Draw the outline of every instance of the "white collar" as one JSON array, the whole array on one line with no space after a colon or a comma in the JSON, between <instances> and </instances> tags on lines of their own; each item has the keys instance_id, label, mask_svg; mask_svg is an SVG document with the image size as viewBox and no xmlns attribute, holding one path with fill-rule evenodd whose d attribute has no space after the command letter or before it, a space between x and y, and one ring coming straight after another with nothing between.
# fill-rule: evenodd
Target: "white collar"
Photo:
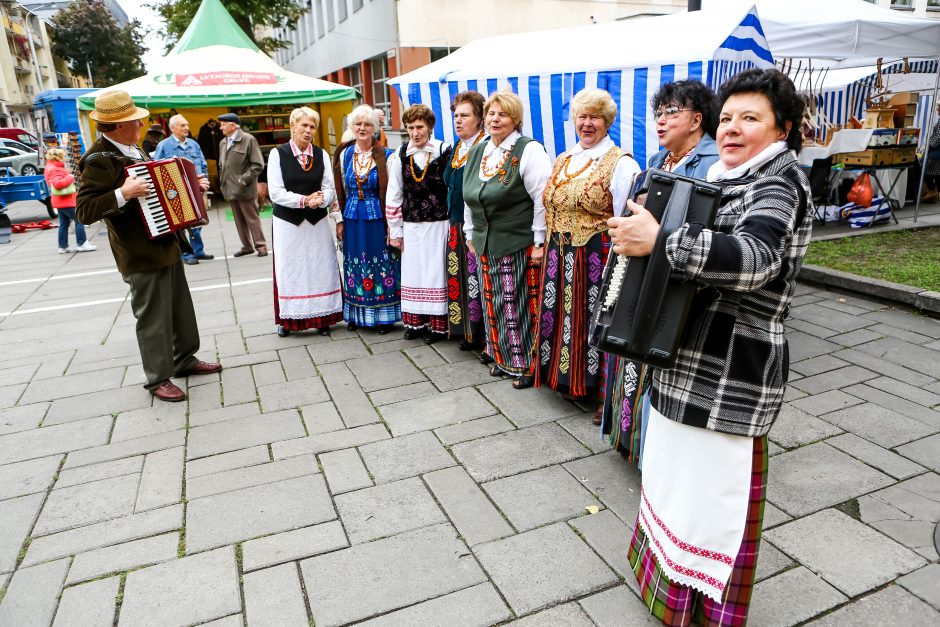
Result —
<instances>
[{"instance_id":1,"label":"white collar","mask_svg":"<svg viewBox=\"0 0 940 627\"><path fill-rule=\"evenodd\" d=\"M514 130L501 142L499 146L495 145L491 137L484 148L484 155L488 155L497 149L505 151L510 151L516 142L521 136L521 132Z\"/></svg>"},{"instance_id":2,"label":"white collar","mask_svg":"<svg viewBox=\"0 0 940 627\"><path fill-rule=\"evenodd\" d=\"M432 138L420 148L414 147L410 139L405 154L407 156L422 152L426 152L433 156L434 155L438 154L439 150L442 145L442 141Z\"/></svg>"},{"instance_id":3,"label":"white collar","mask_svg":"<svg viewBox=\"0 0 940 627\"><path fill-rule=\"evenodd\" d=\"M121 143L105 135L103 135L106 139L116 147L123 154L128 157L135 159L139 159L144 156L142 150L135 145L129 145Z\"/></svg>"},{"instance_id":4,"label":"white collar","mask_svg":"<svg viewBox=\"0 0 940 627\"><path fill-rule=\"evenodd\" d=\"M730 180L741 178L745 176L752 171L758 169L789 148L784 140L779 140L766 148L746 162L732 169L728 169L720 159L710 167L707 173L706 180L711 182L713 181Z\"/></svg>"},{"instance_id":5,"label":"white collar","mask_svg":"<svg viewBox=\"0 0 940 627\"><path fill-rule=\"evenodd\" d=\"M175 135L171 135L171 136L176 142L179 146L185 146L186 142L188 138L185 138L182 140L177 139Z\"/></svg>"},{"instance_id":6,"label":"white collar","mask_svg":"<svg viewBox=\"0 0 940 627\"><path fill-rule=\"evenodd\" d=\"M589 158L597 158L607 153L615 144L608 134L602 140L590 148L588 149L583 148L580 142L573 147L569 153L573 156L582 153L586 153Z\"/></svg>"},{"instance_id":7,"label":"white collar","mask_svg":"<svg viewBox=\"0 0 940 627\"><path fill-rule=\"evenodd\" d=\"M373 149L374 148L370 148L367 150L361 150L357 142L354 141L353 144L354 149L354 153L359 154L371 154Z\"/></svg>"}]
</instances>

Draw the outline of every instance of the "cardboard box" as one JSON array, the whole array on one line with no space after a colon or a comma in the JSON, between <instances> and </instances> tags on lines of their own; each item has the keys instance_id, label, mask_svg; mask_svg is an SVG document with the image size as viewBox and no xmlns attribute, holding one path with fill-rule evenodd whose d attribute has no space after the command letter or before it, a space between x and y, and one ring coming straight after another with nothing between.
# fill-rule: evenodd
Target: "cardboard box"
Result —
<instances>
[{"instance_id":1,"label":"cardboard box","mask_svg":"<svg viewBox=\"0 0 940 627\"><path fill-rule=\"evenodd\" d=\"M893 128L875 128L873 131L868 143L868 147L892 146L897 144L898 130Z\"/></svg>"},{"instance_id":2,"label":"cardboard box","mask_svg":"<svg viewBox=\"0 0 940 627\"><path fill-rule=\"evenodd\" d=\"M903 147L892 149L893 155L893 163L899 165L911 164L915 162L916 158L916 145Z\"/></svg>"},{"instance_id":3,"label":"cardboard box","mask_svg":"<svg viewBox=\"0 0 940 627\"><path fill-rule=\"evenodd\" d=\"M875 148L860 152L846 153L842 155L842 163L846 165L868 165L872 166L889 165L893 163L894 155L894 149L888 148Z\"/></svg>"},{"instance_id":4,"label":"cardboard box","mask_svg":"<svg viewBox=\"0 0 940 627\"><path fill-rule=\"evenodd\" d=\"M915 127L901 128L897 132L897 144L901 146L917 146L919 142L920 129Z\"/></svg>"}]
</instances>

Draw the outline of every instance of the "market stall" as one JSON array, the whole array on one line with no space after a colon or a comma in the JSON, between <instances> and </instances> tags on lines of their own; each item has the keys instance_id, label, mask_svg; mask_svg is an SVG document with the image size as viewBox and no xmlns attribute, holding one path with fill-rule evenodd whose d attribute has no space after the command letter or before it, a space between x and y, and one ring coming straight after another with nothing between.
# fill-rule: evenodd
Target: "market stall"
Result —
<instances>
[{"instance_id":1,"label":"market stall","mask_svg":"<svg viewBox=\"0 0 940 627\"><path fill-rule=\"evenodd\" d=\"M438 117L434 136L448 143L456 141L449 109L452 96L469 88L487 95L508 85L521 97L525 106L523 132L541 142L553 157L577 142L570 118L569 103L574 94L586 87L599 87L610 92L620 111L610 131L611 138L642 163L660 148L648 102L660 84L689 77L717 85L730 75L748 67L770 67L773 63L757 12L751 7L735 11L721 10L686 13L578 27L484 38L472 41L445 58L388 81L399 93L406 107L419 102L429 105ZM501 50L501 60L497 67L487 61L491 49Z\"/></svg>"},{"instance_id":2,"label":"market stall","mask_svg":"<svg viewBox=\"0 0 940 627\"><path fill-rule=\"evenodd\" d=\"M191 23L175 47L144 76L106 88L126 90L135 103L150 110L152 116L150 123L165 123L172 114L181 113L188 119L194 139L202 129L208 128L211 137L217 116L229 111L240 114L243 128L256 135L264 150L289 140L288 113L296 106L306 105L318 111L321 117L318 144L331 151L341 134L343 117L351 110L357 96L356 90L346 86L286 71L260 50L242 30L218 0L204 0ZM94 123L88 116L98 92L92 92L79 97L78 102L83 136L87 145L93 139Z\"/></svg>"}]
</instances>

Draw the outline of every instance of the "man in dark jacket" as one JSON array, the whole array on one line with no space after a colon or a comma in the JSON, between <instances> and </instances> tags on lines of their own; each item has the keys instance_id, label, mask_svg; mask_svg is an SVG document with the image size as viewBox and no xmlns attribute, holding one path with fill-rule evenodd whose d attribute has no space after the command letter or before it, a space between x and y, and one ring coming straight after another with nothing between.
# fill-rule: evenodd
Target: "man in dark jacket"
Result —
<instances>
[{"instance_id":1,"label":"man in dark jacket","mask_svg":"<svg viewBox=\"0 0 940 627\"><path fill-rule=\"evenodd\" d=\"M132 310L137 321L136 332L147 382L145 386L155 397L169 402L183 401L187 396L169 378L218 372L223 368L220 364L199 361L195 356L200 344L198 328L192 301L181 260L181 245L192 251L176 234L150 239L140 215L139 199L151 193L151 184L125 173L125 166L150 159L137 145L148 111L135 106L125 91L109 91L97 96L91 118L98 122L98 129L103 135L79 161L80 181L76 210L79 221L87 225L103 219L107 224L110 244L118 269L130 287Z\"/></svg>"},{"instance_id":2,"label":"man in dark jacket","mask_svg":"<svg viewBox=\"0 0 940 627\"><path fill-rule=\"evenodd\" d=\"M219 183L224 197L230 203L237 230L241 243L241 249L232 256L240 257L256 251L260 258L268 254L259 212L257 184L258 178L264 167L264 161L257 140L250 134L240 129L240 120L235 113L226 113L217 117L224 137L219 144Z\"/></svg>"}]
</instances>

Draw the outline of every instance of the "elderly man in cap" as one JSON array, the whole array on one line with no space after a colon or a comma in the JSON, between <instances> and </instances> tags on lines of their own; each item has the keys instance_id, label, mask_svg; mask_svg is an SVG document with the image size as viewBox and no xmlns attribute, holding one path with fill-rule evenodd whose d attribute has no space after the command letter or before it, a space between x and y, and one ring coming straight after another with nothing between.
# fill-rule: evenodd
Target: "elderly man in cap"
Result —
<instances>
[{"instance_id":1,"label":"elderly man in cap","mask_svg":"<svg viewBox=\"0 0 940 627\"><path fill-rule=\"evenodd\" d=\"M164 159L178 157L187 159L195 165L198 175L202 177L208 177L208 164L198 143L189 136L189 124L184 116L177 114L170 118L168 124L172 135L159 142L154 153L154 159ZM214 260L214 255L204 253L204 246L201 236L201 226L189 228L190 236L190 244L193 250L192 254L184 251L182 256L183 262L189 265L199 264L199 260Z\"/></svg>"},{"instance_id":2,"label":"elderly man in cap","mask_svg":"<svg viewBox=\"0 0 940 627\"><path fill-rule=\"evenodd\" d=\"M241 241L241 249L235 253L233 257L240 257L256 251L260 258L268 255L267 249L259 213L257 185L258 178L264 167L264 161L257 140L250 134L240 129L240 118L235 113L226 113L217 117L224 137L219 144L219 177L222 194L230 203L238 234Z\"/></svg>"},{"instance_id":3,"label":"elderly man in cap","mask_svg":"<svg viewBox=\"0 0 940 627\"><path fill-rule=\"evenodd\" d=\"M89 116L98 123L98 130L103 134L84 155L79 163L81 185L77 197L76 213L79 221L87 225L103 219L107 224L109 241L118 269L130 287L132 312L137 320L136 332L147 382L145 386L156 398L172 402L185 400L186 394L169 378L215 373L222 369L221 364L202 362L195 357L200 341L196 318L181 259L181 247L190 248L176 233L150 240L140 215L139 199L151 193L151 184L125 173L125 166L149 160L137 143L149 112L136 106L125 91L107 91L95 98L95 109ZM209 184L203 177L200 182L205 190Z\"/></svg>"}]
</instances>

